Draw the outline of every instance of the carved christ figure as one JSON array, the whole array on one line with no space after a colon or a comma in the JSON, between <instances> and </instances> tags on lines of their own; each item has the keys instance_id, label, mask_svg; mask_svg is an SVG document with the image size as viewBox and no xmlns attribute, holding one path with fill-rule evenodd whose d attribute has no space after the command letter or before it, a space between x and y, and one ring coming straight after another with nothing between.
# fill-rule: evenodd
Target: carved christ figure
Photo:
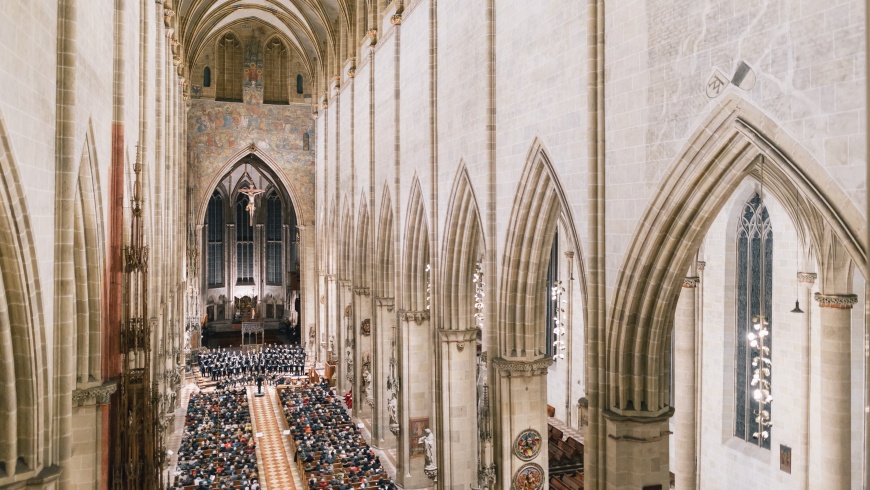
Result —
<instances>
[{"instance_id":1,"label":"carved christ figure","mask_svg":"<svg viewBox=\"0 0 870 490\"><path fill-rule=\"evenodd\" d=\"M245 194L248 198L248 203L245 209L249 212L250 218L249 222L249 226L253 227L254 221L254 214L256 209L255 200L256 196L263 193L265 189L259 189L252 183L250 187L241 189L240 188L239 192Z\"/></svg>"}]
</instances>

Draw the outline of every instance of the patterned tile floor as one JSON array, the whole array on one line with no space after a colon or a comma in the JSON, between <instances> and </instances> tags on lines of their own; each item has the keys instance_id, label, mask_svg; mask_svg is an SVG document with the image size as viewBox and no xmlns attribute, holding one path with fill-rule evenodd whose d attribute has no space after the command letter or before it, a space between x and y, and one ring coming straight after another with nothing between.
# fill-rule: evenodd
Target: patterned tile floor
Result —
<instances>
[{"instance_id":1,"label":"patterned tile floor","mask_svg":"<svg viewBox=\"0 0 870 490\"><path fill-rule=\"evenodd\" d=\"M248 386L248 396L254 430L257 436L258 448L258 465L260 469L262 490L293 490L297 488L294 481L292 465L288 459L282 435L283 426L279 424L274 411L272 399L275 395L274 387L264 387L265 396L256 397L257 387Z\"/></svg>"},{"instance_id":2,"label":"patterned tile floor","mask_svg":"<svg viewBox=\"0 0 870 490\"><path fill-rule=\"evenodd\" d=\"M569 437L576 439L582 443L584 440L583 433L577 429L569 426L564 422L556 418L548 417L548 423L553 426L559 429L563 432L563 440Z\"/></svg>"}]
</instances>

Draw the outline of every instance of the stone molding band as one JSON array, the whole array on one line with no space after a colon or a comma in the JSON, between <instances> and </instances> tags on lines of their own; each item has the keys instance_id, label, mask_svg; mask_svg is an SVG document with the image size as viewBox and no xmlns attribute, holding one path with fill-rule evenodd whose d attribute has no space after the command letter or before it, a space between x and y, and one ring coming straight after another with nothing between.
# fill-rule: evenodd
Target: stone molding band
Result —
<instances>
[{"instance_id":1,"label":"stone molding band","mask_svg":"<svg viewBox=\"0 0 870 490\"><path fill-rule=\"evenodd\" d=\"M354 286L353 291L356 295L362 295L368 297L370 294L370 288L366 287L355 287Z\"/></svg>"},{"instance_id":2,"label":"stone molding band","mask_svg":"<svg viewBox=\"0 0 870 490\"><path fill-rule=\"evenodd\" d=\"M409 322L413 321L419 325L420 325L425 321L430 319L430 312L427 310L417 311L413 311L401 310L399 313L401 320Z\"/></svg>"},{"instance_id":3,"label":"stone molding band","mask_svg":"<svg viewBox=\"0 0 870 490\"><path fill-rule=\"evenodd\" d=\"M844 294L840 295L834 294L827 294L817 293L813 296L818 302L820 307L824 308L845 309L852 309L853 305L857 303L857 295L853 294Z\"/></svg>"},{"instance_id":4,"label":"stone molding band","mask_svg":"<svg viewBox=\"0 0 870 490\"><path fill-rule=\"evenodd\" d=\"M99 405L108 404L110 397L118 390L117 381L113 381L94 387L74 390L72 393L73 406L77 407L89 405Z\"/></svg>"},{"instance_id":5,"label":"stone molding band","mask_svg":"<svg viewBox=\"0 0 870 490\"><path fill-rule=\"evenodd\" d=\"M653 412L643 412L633 411L629 413L620 413L610 410L603 410L602 413L605 419L617 422L631 422L643 424L656 423L666 421L672 417L675 411L673 407L664 407L661 411Z\"/></svg>"},{"instance_id":6,"label":"stone molding band","mask_svg":"<svg viewBox=\"0 0 870 490\"><path fill-rule=\"evenodd\" d=\"M684 288L696 288L700 282L700 278L696 276L691 276L693 277L688 277L684 278L682 286Z\"/></svg>"},{"instance_id":7,"label":"stone molding band","mask_svg":"<svg viewBox=\"0 0 870 490\"><path fill-rule=\"evenodd\" d=\"M479 329L475 328L473 329L463 330L441 329L438 330L441 341L447 343L456 343L457 347L460 352L464 350L466 342L476 341Z\"/></svg>"},{"instance_id":8,"label":"stone molding band","mask_svg":"<svg viewBox=\"0 0 870 490\"><path fill-rule=\"evenodd\" d=\"M510 377L515 377L538 376L547 374L548 369L553 362L553 359L549 357L530 361L516 360L510 360L502 358L493 358L493 364L501 376Z\"/></svg>"},{"instance_id":9,"label":"stone molding band","mask_svg":"<svg viewBox=\"0 0 870 490\"><path fill-rule=\"evenodd\" d=\"M799 283L813 284L817 278L817 274L808 272L797 272L797 278Z\"/></svg>"}]
</instances>

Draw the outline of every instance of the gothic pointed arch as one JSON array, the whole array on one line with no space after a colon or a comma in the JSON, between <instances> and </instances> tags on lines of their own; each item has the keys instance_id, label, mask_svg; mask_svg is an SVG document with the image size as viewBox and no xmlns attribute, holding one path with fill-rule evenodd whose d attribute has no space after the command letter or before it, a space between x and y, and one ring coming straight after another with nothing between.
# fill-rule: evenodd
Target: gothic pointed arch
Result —
<instances>
[{"instance_id":1,"label":"gothic pointed arch","mask_svg":"<svg viewBox=\"0 0 870 490\"><path fill-rule=\"evenodd\" d=\"M820 165L773 121L745 100L730 93L714 110L688 141L680 155L672 164L649 203L628 248L618 276L609 314L607 360L608 385L603 407L624 414L658 415L669 411L668 346L665 341L671 329L677 299L687 269L712 222L742 180L751 176L759 181L763 160L765 187L789 210L789 215L805 218L817 215L816 223L829 231L856 264L866 268L865 223L854 203L834 184Z\"/></svg>"},{"instance_id":2,"label":"gothic pointed arch","mask_svg":"<svg viewBox=\"0 0 870 490\"><path fill-rule=\"evenodd\" d=\"M352 248L355 250L354 273L354 285L363 288L368 288L371 286L370 267L370 221L368 209L368 199L364 191L362 193L359 206L359 216L357 224L355 241Z\"/></svg>"},{"instance_id":3,"label":"gothic pointed arch","mask_svg":"<svg viewBox=\"0 0 870 490\"><path fill-rule=\"evenodd\" d=\"M46 463L46 442L49 417L48 385L42 302L30 217L24 192L2 115L0 115L0 329L0 389L4 395L0 399L0 471L0 486L24 478L36 472Z\"/></svg>"},{"instance_id":4,"label":"gothic pointed arch","mask_svg":"<svg viewBox=\"0 0 870 490\"><path fill-rule=\"evenodd\" d=\"M428 293L429 275L429 235L422 190L419 180L415 175L411 185L405 231L405 239L403 259L403 273L405 281L402 288L402 304L404 309L410 311L423 311L428 309L429 303Z\"/></svg>"},{"instance_id":5,"label":"gothic pointed arch","mask_svg":"<svg viewBox=\"0 0 870 490\"><path fill-rule=\"evenodd\" d=\"M442 255L444 262L442 274L442 329L467 330L475 328L474 317L474 297L475 285L473 279L477 262L486 248L480 215L476 197L464 162L461 162L451 191L447 212L447 222Z\"/></svg>"},{"instance_id":6,"label":"gothic pointed arch","mask_svg":"<svg viewBox=\"0 0 870 490\"><path fill-rule=\"evenodd\" d=\"M378 222L377 245L377 259L375 276L376 296L383 298L395 298L395 259L394 250L395 233L393 219L393 207L389 187L385 185L382 198Z\"/></svg>"},{"instance_id":7,"label":"gothic pointed arch","mask_svg":"<svg viewBox=\"0 0 870 490\"><path fill-rule=\"evenodd\" d=\"M582 253L568 202L548 153L541 140L536 138L531 145L514 200L504 250L500 283L499 347L502 355L505 359L531 360L542 358L547 352L548 339L545 334L546 300L549 296L546 287L548 265L557 226L562 221L568 241L576 252L577 268L580 290L585 305L585 277Z\"/></svg>"},{"instance_id":8,"label":"gothic pointed arch","mask_svg":"<svg viewBox=\"0 0 870 490\"><path fill-rule=\"evenodd\" d=\"M343 200L338 241L338 278L344 281L348 281L352 279L352 248L351 244L353 232L353 223L351 216L350 208L346 196Z\"/></svg>"},{"instance_id":9,"label":"gothic pointed arch","mask_svg":"<svg viewBox=\"0 0 870 490\"><path fill-rule=\"evenodd\" d=\"M75 307L75 376L77 384L84 384L101 379L101 293L104 258L104 241L102 199L92 128L89 123L80 162L74 204L74 217L73 256L76 292Z\"/></svg>"},{"instance_id":10,"label":"gothic pointed arch","mask_svg":"<svg viewBox=\"0 0 870 490\"><path fill-rule=\"evenodd\" d=\"M301 224L310 224L309 218L305 213L305 208L301 206L302 200L296 186L293 185L292 181L282 169L280 164L267 152L255 145L251 145L240 150L228 158L222 167L214 173L198 200L196 216L199 223L204 221L209 200L213 193L228 172L242 164L241 161L252 156L257 158L260 165L260 169L267 173L272 178L273 182L280 183L285 190L295 213L296 221Z\"/></svg>"}]
</instances>

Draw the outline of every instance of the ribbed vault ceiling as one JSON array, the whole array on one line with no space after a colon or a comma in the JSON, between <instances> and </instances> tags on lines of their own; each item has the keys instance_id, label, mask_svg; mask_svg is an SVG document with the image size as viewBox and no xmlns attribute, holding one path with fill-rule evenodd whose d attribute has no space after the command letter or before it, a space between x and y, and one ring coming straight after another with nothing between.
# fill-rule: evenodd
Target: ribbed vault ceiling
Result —
<instances>
[{"instance_id":1,"label":"ribbed vault ceiling","mask_svg":"<svg viewBox=\"0 0 870 490\"><path fill-rule=\"evenodd\" d=\"M336 26L348 23L353 17L351 10L355 0L174 0L165 0L165 8L173 8L177 32L174 37L182 47L184 64L189 69L211 41L224 30L242 22L253 21L265 23L277 30L288 44L296 47L313 76L320 77L327 73L326 64L337 51L339 43Z\"/></svg>"}]
</instances>

